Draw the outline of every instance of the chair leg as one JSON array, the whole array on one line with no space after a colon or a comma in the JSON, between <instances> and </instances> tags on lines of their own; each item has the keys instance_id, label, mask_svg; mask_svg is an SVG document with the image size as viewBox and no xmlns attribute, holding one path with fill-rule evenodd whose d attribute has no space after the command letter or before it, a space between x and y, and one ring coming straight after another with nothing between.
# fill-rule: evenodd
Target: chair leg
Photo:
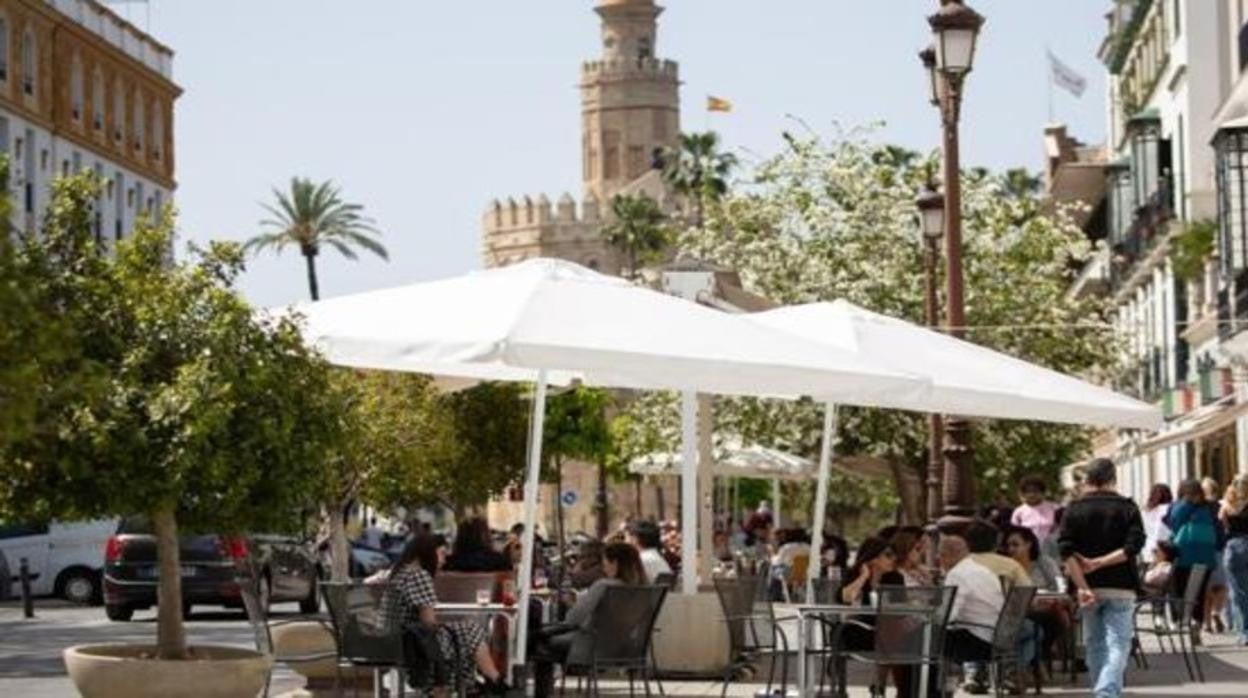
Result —
<instances>
[{"instance_id":1,"label":"chair leg","mask_svg":"<svg viewBox=\"0 0 1248 698\"><path fill-rule=\"evenodd\" d=\"M657 661L653 644L649 646L650 662L650 669L649 676L654 680L660 696L665 696L666 694L659 675ZM649 690L647 685L647 692Z\"/></svg>"},{"instance_id":2,"label":"chair leg","mask_svg":"<svg viewBox=\"0 0 1248 698\"><path fill-rule=\"evenodd\" d=\"M1195 681L1195 675L1188 656L1186 631L1181 630L1177 633L1179 646L1183 661L1190 680Z\"/></svg>"},{"instance_id":3,"label":"chair leg","mask_svg":"<svg viewBox=\"0 0 1248 698\"><path fill-rule=\"evenodd\" d=\"M635 671L632 669L628 669L627 673L629 688L629 694L630 698L635 698Z\"/></svg>"},{"instance_id":4,"label":"chair leg","mask_svg":"<svg viewBox=\"0 0 1248 698\"><path fill-rule=\"evenodd\" d=\"M1199 653L1200 648L1193 645L1191 651L1193 664L1195 665L1198 680L1201 684L1205 682L1202 665L1200 664Z\"/></svg>"},{"instance_id":5,"label":"chair leg","mask_svg":"<svg viewBox=\"0 0 1248 698\"><path fill-rule=\"evenodd\" d=\"M727 690L732 678L734 663L730 662L728 667L726 668L723 680L721 694L721 698L726 698Z\"/></svg>"},{"instance_id":6,"label":"chair leg","mask_svg":"<svg viewBox=\"0 0 1248 698\"><path fill-rule=\"evenodd\" d=\"M773 686L776 664L775 660L777 655L771 654L769 657L768 678L766 686L766 694L771 695Z\"/></svg>"}]
</instances>

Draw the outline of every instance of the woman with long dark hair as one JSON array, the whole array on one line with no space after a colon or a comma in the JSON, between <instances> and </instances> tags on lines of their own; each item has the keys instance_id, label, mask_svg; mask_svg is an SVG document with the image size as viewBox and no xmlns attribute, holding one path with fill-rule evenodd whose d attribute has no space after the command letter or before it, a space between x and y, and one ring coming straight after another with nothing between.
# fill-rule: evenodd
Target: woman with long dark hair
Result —
<instances>
[{"instance_id":1,"label":"woman with long dark hair","mask_svg":"<svg viewBox=\"0 0 1248 698\"><path fill-rule=\"evenodd\" d=\"M433 537L426 534L418 534L408 542L390 573L382 600L382 614L393 627L413 628L419 625L434 629L438 625L435 610L437 599L432 577L438 572L439 544ZM504 694L507 688L491 656L484 627L478 623L461 622L445 625L446 632L437 632L439 650L444 661L451 663L459 662L454 670L470 684L476 670L486 679L485 689L487 693Z\"/></svg>"},{"instance_id":2,"label":"woman with long dark hair","mask_svg":"<svg viewBox=\"0 0 1248 698\"><path fill-rule=\"evenodd\" d=\"M508 556L496 550L494 546L490 529L485 519L481 517L473 517L459 523L453 543L451 553L447 558L445 566L446 571L467 572L490 572L511 571L512 564Z\"/></svg>"},{"instance_id":3,"label":"woman with long dark hair","mask_svg":"<svg viewBox=\"0 0 1248 698\"><path fill-rule=\"evenodd\" d=\"M1165 522L1165 518L1169 511L1174 496L1168 484L1162 483L1155 483L1150 490L1148 498L1142 513L1146 536L1145 545L1140 556L1147 562L1153 561L1155 551L1158 543L1170 540L1171 532Z\"/></svg>"},{"instance_id":4,"label":"woman with long dark hair","mask_svg":"<svg viewBox=\"0 0 1248 698\"><path fill-rule=\"evenodd\" d=\"M592 584L589 589L577 596L575 603L568 612L563 622L544 627L537 633L534 653L535 669L535 695L540 698L552 695L554 686L553 666L566 660L568 654L578 634L587 628L595 610L608 588L621 585L638 586L647 584L646 574L636 547L627 543L611 543L603 549L602 569L605 576Z\"/></svg>"}]
</instances>

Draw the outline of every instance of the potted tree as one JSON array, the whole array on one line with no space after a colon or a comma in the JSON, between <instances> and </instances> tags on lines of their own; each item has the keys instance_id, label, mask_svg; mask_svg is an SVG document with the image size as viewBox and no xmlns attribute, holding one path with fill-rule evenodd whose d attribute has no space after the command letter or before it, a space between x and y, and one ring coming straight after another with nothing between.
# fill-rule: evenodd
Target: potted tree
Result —
<instances>
[{"instance_id":1,"label":"potted tree","mask_svg":"<svg viewBox=\"0 0 1248 698\"><path fill-rule=\"evenodd\" d=\"M70 647L64 654L69 673L83 696L255 696L264 684L268 658L243 649L188 645L181 609L179 530L230 532L285 529L296 525L326 454L333 451L345 430L339 408L331 398L330 368L305 347L292 320L261 320L233 288L243 260L238 246L220 243L193 252L191 262L172 261L173 217L167 212L158 222L142 224L108 256L94 238L92 209L101 183L88 175L57 182L41 234L4 243L2 272L16 304L13 318L55 318L56 351L30 356L0 377L18 376L32 393L23 401L0 400L0 421L12 437L0 444L0 514L33 518L114 517L145 513L156 532L159 563L157 638L155 644Z\"/></svg>"}]
</instances>

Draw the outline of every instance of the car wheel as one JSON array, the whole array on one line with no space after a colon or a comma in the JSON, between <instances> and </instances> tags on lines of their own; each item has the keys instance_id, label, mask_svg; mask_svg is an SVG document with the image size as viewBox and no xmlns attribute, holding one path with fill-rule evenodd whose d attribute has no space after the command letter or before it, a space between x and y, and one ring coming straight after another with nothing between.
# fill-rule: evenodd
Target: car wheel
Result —
<instances>
[{"instance_id":1,"label":"car wheel","mask_svg":"<svg viewBox=\"0 0 1248 698\"><path fill-rule=\"evenodd\" d=\"M88 605L94 603L99 596L100 590L99 576L90 570L82 569L73 569L63 572L57 583L58 595L70 602L81 605Z\"/></svg>"},{"instance_id":2,"label":"car wheel","mask_svg":"<svg viewBox=\"0 0 1248 698\"><path fill-rule=\"evenodd\" d=\"M301 600L299 606L301 613L309 615L318 613L320 609L320 600L318 594L318 586L316 578L314 576L310 581L308 596Z\"/></svg>"},{"instance_id":3,"label":"car wheel","mask_svg":"<svg viewBox=\"0 0 1248 698\"><path fill-rule=\"evenodd\" d=\"M106 617L111 621L120 622L127 622L131 620L134 612L133 608L127 605L115 605L109 604L105 606Z\"/></svg>"}]
</instances>

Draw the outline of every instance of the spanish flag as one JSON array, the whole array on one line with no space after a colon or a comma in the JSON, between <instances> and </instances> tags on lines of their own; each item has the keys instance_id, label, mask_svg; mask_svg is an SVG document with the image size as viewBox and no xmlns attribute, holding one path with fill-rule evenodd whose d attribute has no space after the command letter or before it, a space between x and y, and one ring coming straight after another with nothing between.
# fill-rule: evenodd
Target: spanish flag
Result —
<instances>
[{"instance_id":1,"label":"spanish flag","mask_svg":"<svg viewBox=\"0 0 1248 698\"><path fill-rule=\"evenodd\" d=\"M708 95L707 100L707 111L712 112L732 112L732 104L729 100Z\"/></svg>"}]
</instances>

